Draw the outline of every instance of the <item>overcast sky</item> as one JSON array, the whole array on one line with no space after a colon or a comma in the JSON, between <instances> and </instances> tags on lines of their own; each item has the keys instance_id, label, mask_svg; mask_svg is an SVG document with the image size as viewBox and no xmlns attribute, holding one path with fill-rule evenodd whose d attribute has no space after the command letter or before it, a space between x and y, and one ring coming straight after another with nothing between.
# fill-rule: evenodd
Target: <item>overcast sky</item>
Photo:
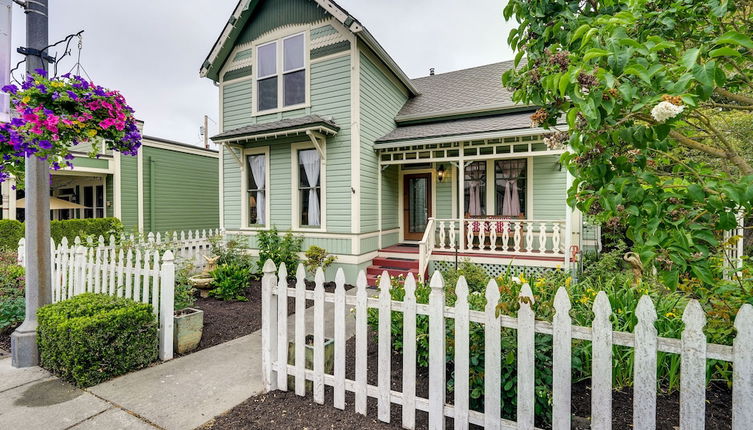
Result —
<instances>
[{"instance_id":1,"label":"overcast sky","mask_svg":"<svg viewBox=\"0 0 753 430\"><path fill-rule=\"evenodd\" d=\"M142 0L116 1L87 0L50 1L50 41L54 42L71 33L84 29L81 63L90 77L98 84L121 91L134 109L138 118L145 121L145 134L200 145L199 128L205 114L218 121L218 91L211 81L199 77L199 68L237 3L237 0ZM502 15L503 1L497 0L337 0L340 4L363 23L411 78L427 75L431 66L439 73L510 59L513 55L505 42L512 25L505 23ZM21 8L14 5L13 28L13 47L21 46L25 41L25 18ZM67 58L59 67L67 72L76 62ZM217 133L217 125L210 122L210 135ZM73 55L77 53L76 43L72 43Z\"/></svg>"}]
</instances>

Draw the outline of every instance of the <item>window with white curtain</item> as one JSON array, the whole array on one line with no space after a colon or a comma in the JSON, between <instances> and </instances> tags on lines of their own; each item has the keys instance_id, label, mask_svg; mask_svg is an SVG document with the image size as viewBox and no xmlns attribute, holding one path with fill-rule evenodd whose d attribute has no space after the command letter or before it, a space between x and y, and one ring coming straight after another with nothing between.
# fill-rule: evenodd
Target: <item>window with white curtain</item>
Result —
<instances>
[{"instance_id":1,"label":"window with white curtain","mask_svg":"<svg viewBox=\"0 0 753 430\"><path fill-rule=\"evenodd\" d=\"M247 155L248 170L247 189L248 213L248 226L266 226L266 154Z\"/></svg>"},{"instance_id":2,"label":"window with white curtain","mask_svg":"<svg viewBox=\"0 0 753 430\"><path fill-rule=\"evenodd\" d=\"M257 112L280 109L288 107L301 105L306 102L306 86L305 35L301 33L275 41L264 44L257 47L256 83L257 93Z\"/></svg>"},{"instance_id":3,"label":"window with white curtain","mask_svg":"<svg viewBox=\"0 0 753 430\"><path fill-rule=\"evenodd\" d=\"M298 198L299 218L300 226L305 227L317 227L321 226L321 160L318 151L314 149L298 150Z\"/></svg>"},{"instance_id":4,"label":"window with white curtain","mask_svg":"<svg viewBox=\"0 0 753 430\"><path fill-rule=\"evenodd\" d=\"M481 216L486 214L486 161L476 161L471 163L464 169L465 203L464 213L472 217Z\"/></svg>"},{"instance_id":5,"label":"window with white curtain","mask_svg":"<svg viewBox=\"0 0 753 430\"><path fill-rule=\"evenodd\" d=\"M510 160L499 160L495 161L495 186L496 214L507 217L524 217L526 210L527 180L527 159L512 159Z\"/></svg>"}]
</instances>

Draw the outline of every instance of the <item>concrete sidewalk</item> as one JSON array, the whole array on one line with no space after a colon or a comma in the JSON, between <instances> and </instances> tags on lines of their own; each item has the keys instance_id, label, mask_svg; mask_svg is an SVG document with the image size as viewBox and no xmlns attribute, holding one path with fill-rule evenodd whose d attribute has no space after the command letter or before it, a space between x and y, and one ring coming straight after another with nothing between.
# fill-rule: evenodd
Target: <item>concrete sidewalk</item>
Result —
<instances>
[{"instance_id":1,"label":"concrete sidewalk","mask_svg":"<svg viewBox=\"0 0 753 430\"><path fill-rule=\"evenodd\" d=\"M9 358L0 359L0 429L34 430L39 429L132 429L136 430L160 428L170 430L193 429L263 391L261 372L261 332L255 333L186 356L126 375L85 390L80 390L59 380L40 368L20 369L11 368ZM333 333L333 305L328 302L325 306L325 335L331 337ZM355 321L352 312L347 311L346 337L354 335ZM307 332L313 332L313 309L309 308L306 313ZM294 319L292 315L289 319L289 338L294 334ZM347 294L355 294L355 290L350 290Z\"/></svg>"}]
</instances>

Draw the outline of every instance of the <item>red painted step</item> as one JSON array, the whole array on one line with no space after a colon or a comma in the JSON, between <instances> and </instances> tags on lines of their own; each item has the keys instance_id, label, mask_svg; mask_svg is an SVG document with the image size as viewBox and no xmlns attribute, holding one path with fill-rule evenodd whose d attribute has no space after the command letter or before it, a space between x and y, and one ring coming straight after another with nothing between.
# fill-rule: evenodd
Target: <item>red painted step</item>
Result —
<instances>
[{"instance_id":1,"label":"red painted step","mask_svg":"<svg viewBox=\"0 0 753 430\"><path fill-rule=\"evenodd\" d=\"M417 277L418 273L418 269L404 269L392 267L384 266L380 266L372 265L367 268L367 275L381 275L386 270L392 278L401 275L406 276L409 272L414 274L414 277Z\"/></svg>"},{"instance_id":2,"label":"red painted step","mask_svg":"<svg viewBox=\"0 0 753 430\"><path fill-rule=\"evenodd\" d=\"M418 270L419 265L419 261L414 259L392 258L377 257L373 260L372 264L375 266L390 267L406 269L414 269Z\"/></svg>"}]
</instances>

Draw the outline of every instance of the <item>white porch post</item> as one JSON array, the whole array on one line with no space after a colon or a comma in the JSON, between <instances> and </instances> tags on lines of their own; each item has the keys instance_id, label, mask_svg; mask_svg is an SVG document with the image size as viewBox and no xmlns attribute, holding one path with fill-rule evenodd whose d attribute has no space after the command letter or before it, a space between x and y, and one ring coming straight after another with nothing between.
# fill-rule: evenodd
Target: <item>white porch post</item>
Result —
<instances>
[{"instance_id":1,"label":"white porch post","mask_svg":"<svg viewBox=\"0 0 753 430\"><path fill-rule=\"evenodd\" d=\"M464 197L464 191L465 187L464 182L465 173L464 175L465 165L463 145L461 141L459 150L458 175L459 184L458 186L459 208L458 207L459 212L458 216L459 220L459 232L458 230L459 240L458 244L460 251L465 249L464 219L465 213L464 209L465 205Z\"/></svg>"},{"instance_id":2,"label":"white porch post","mask_svg":"<svg viewBox=\"0 0 753 430\"><path fill-rule=\"evenodd\" d=\"M377 167L377 171L378 203L377 215L378 221L378 248L382 250L382 233L383 229L382 216L382 173L384 166L378 163Z\"/></svg>"},{"instance_id":3,"label":"white porch post","mask_svg":"<svg viewBox=\"0 0 753 430\"><path fill-rule=\"evenodd\" d=\"M571 248L573 245L573 223L575 218L574 215L573 210L566 202L565 225L564 256L564 269L569 272L572 268L571 255ZM567 192L571 187L574 178L568 170L566 173L566 181L565 196L567 196Z\"/></svg>"}]
</instances>

